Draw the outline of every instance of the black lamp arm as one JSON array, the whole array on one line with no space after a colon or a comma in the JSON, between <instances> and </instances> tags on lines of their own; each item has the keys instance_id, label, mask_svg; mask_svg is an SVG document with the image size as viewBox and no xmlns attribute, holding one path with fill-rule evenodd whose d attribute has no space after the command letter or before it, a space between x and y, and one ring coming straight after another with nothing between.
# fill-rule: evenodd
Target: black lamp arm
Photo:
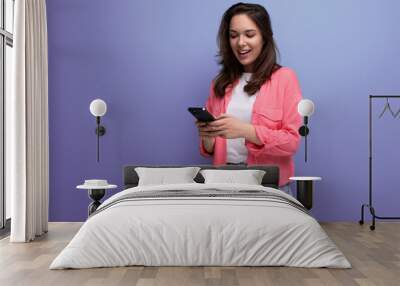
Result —
<instances>
[{"instance_id":1,"label":"black lamp arm","mask_svg":"<svg viewBox=\"0 0 400 286\"><path fill-rule=\"evenodd\" d=\"M101 118L100 116L96 116L96 122L97 126L95 131L96 135L103 136L106 132L106 130L104 126L100 125L100 118Z\"/></svg>"},{"instance_id":2,"label":"black lamp arm","mask_svg":"<svg viewBox=\"0 0 400 286\"><path fill-rule=\"evenodd\" d=\"M96 122L97 126L95 132L97 136L96 135L97 141L97 162L99 162L99 156L100 150L99 152L100 146L99 141L99 137L104 135L106 131L105 127L101 125L100 124L100 116L96 116Z\"/></svg>"},{"instance_id":3,"label":"black lamp arm","mask_svg":"<svg viewBox=\"0 0 400 286\"><path fill-rule=\"evenodd\" d=\"M308 125L308 116L304 116L303 119L303 123L305 124L301 126L298 131L301 136L305 137L305 162L307 162L307 136L309 133L309 129L307 125Z\"/></svg>"},{"instance_id":4,"label":"black lamp arm","mask_svg":"<svg viewBox=\"0 0 400 286\"><path fill-rule=\"evenodd\" d=\"M299 131L299 134L304 137L308 135L309 133L309 129L307 125L308 123L308 117L306 116L304 116L304 125L301 126L298 131Z\"/></svg>"}]
</instances>

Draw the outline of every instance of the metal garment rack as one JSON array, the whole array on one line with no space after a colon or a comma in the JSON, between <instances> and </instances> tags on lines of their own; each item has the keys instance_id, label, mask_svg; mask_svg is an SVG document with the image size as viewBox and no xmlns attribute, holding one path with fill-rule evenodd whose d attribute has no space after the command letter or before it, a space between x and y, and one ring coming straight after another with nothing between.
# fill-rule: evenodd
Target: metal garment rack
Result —
<instances>
[{"instance_id":1,"label":"metal garment rack","mask_svg":"<svg viewBox=\"0 0 400 286\"><path fill-rule=\"evenodd\" d=\"M370 225L370 230L375 230L375 219L386 220L400 220L400 217L385 217L376 215L375 210L373 206L372 193L372 137L373 139L372 132L372 105L373 99L384 99L388 100L390 98L400 98L400 95L370 95L369 98L369 203L361 205L361 219L359 222L360 225L364 224L364 209L365 207L369 208L372 219L372 225Z\"/></svg>"}]
</instances>

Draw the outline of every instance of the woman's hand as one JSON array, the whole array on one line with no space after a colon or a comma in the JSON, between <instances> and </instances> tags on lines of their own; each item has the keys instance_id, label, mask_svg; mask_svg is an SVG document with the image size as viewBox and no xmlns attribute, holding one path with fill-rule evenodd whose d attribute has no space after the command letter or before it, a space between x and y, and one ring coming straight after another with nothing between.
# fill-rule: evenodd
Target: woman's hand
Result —
<instances>
[{"instance_id":1,"label":"woman's hand","mask_svg":"<svg viewBox=\"0 0 400 286\"><path fill-rule=\"evenodd\" d=\"M202 141L204 147L206 151L210 154L212 154L214 150L215 141L215 137L209 135L209 133L204 129L207 127L208 123L197 121L196 123L196 127L197 125L199 131L199 135Z\"/></svg>"},{"instance_id":2,"label":"woman's hand","mask_svg":"<svg viewBox=\"0 0 400 286\"><path fill-rule=\"evenodd\" d=\"M199 136L203 139L203 143L208 147L214 147L215 137L220 136L226 139L244 138L249 141L258 145L262 145L262 143L259 138L258 138L253 125L248 123L245 123L234 117L230 115L226 114L222 114L213 121L208 123L202 122L195 122L199 130Z\"/></svg>"},{"instance_id":3,"label":"woman's hand","mask_svg":"<svg viewBox=\"0 0 400 286\"><path fill-rule=\"evenodd\" d=\"M196 124L197 127L199 132L199 136L203 138L209 138L216 137L210 133L209 128L209 123L205 122L197 121Z\"/></svg>"},{"instance_id":4,"label":"woman's hand","mask_svg":"<svg viewBox=\"0 0 400 286\"><path fill-rule=\"evenodd\" d=\"M227 139L241 138L245 137L248 132L249 127L252 127L251 124L247 124L232 116L227 114L222 114L214 121L202 126L203 127L199 128L200 134L205 134L202 136L206 136L213 137L220 136Z\"/></svg>"}]
</instances>

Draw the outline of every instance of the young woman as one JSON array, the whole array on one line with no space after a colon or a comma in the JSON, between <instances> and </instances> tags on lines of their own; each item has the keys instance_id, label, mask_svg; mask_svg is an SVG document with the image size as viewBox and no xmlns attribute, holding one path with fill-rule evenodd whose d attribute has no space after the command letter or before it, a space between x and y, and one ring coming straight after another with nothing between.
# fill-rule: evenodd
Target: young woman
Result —
<instances>
[{"instance_id":1,"label":"young woman","mask_svg":"<svg viewBox=\"0 0 400 286\"><path fill-rule=\"evenodd\" d=\"M301 118L297 111L297 105L301 98L301 92L296 75L291 69L280 66L277 62L277 50L274 40L269 14L263 6L255 4L248 4L238 3L229 8L223 16L218 33L219 51L221 70L211 85L210 92L206 107L217 119L211 123L196 122L200 137L200 152L205 156L213 156L214 165L231 164L244 164L253 165L257 164L276 165L280 167L280 187L288 184L290 176L294 176L294 167L293 156L297 150L300 138L298 132L301 122Z\"/></svg>"}]
</instances>

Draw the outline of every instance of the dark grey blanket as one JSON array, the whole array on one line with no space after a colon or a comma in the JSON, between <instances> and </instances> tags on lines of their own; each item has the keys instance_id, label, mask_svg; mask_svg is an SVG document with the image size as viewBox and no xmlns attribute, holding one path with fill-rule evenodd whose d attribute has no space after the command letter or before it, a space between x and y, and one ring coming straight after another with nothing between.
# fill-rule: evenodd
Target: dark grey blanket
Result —
<instances>
[{"instance_id":1,"label":"dark grey blanket","mask_svg":"<svg viewBox=\"0 0 400 286\"><path fill-rule=\"evenodd\" d=\"M139 191L126 194L104 205L101 205L99 209L92 213L91 217L99 213L104 211L113 206L128 201L138 201L160 199L189 200L194 198L197 199L221 199L226 198L239 200L244 199L248 200L254 198L258 201L263 200L288 205L306 214L309 214L307 209L301 204L295 200L292 200L278 194L272 192L256 190L227 191L223 191L214 189L208 189L206 190L195 190L191 191L185 190L174 190L152 191Z\"/></svg>"}]
</instances>

